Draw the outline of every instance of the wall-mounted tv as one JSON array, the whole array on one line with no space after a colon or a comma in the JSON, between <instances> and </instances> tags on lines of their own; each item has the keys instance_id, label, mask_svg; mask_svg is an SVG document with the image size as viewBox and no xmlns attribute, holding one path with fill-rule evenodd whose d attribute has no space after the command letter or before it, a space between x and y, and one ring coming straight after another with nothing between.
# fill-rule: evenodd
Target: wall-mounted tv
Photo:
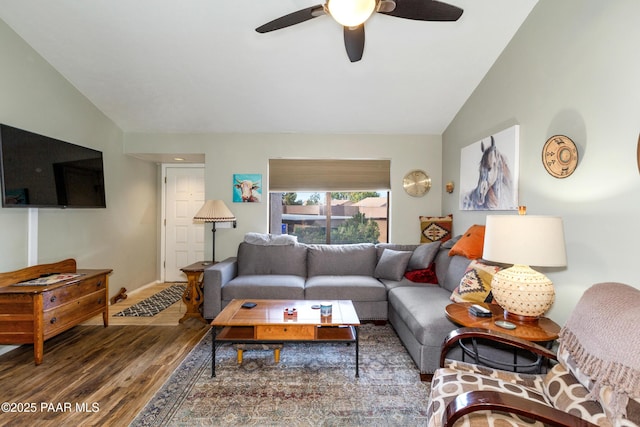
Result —
<instances>
[{"instance_id":1,"label":"wall-mounted tv","mask_svg":"<svg viewBox=\"0 0 640 427\"><path fill-rule=\"evenodd\" d=\"M2 206L7 208L22 207L90 208L106 208L102 152L2 124L0 124L0 167L2 198Z\"/></svg>"}]
</instances>

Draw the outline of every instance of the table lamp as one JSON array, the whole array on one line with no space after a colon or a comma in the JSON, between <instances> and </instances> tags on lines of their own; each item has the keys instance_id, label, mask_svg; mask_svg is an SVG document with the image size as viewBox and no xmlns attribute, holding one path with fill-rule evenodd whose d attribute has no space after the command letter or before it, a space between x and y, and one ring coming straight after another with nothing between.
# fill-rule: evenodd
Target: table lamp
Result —
<instances>
[{"instance_id":1,"label":"table lamp","mask_svg":"<svg viewBox=\"0 0 640 427\"><path fill-rule=\"evenodd\" d=\"M212 246L212 261L215 262L215 242L216 222L233 222L233 227L237 227L236 218L226 205L222 200L207 200L194 217L194 221L211 222L212 224L213 241Z\"/></svg>"},{"instance_id":2,"label":"table lamp","mask_svg":"<svg viewBox=\"0 0 640 427\"><path fill-rule=\"evenodd\" d=\"M547 311L553 303L555 295L553 284L545 275L534 270L529 266L550 267L559 267L567 265L562 218L554 216L546 216L526 215L526 209L520 208L520 215L488 215L486 221L483 254L485 260L514 265L509 268L501 270L494 275L491 285L493 298L505 311L505 317L522 321L535 321Z\"/></svg>"}]
</instances>

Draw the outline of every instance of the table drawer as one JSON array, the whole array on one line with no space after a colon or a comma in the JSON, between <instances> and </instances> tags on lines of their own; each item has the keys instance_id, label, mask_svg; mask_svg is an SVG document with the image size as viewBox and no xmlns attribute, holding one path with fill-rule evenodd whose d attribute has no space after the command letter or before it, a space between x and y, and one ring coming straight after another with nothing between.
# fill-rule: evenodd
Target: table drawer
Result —
<instances>
[{"instance_id":1,"label":"table drawer","mask_svg":"<svg viewBox=\"0 0 640 427\"><path fill-rule=\"evenodd\" d=\"M106 292L102 290L77 299L69 303L44 312L44 320L43 325L45 338L66 329L103 311L106 310Z\"/></svg>"},{"instance_id":2,"label":"table drawer","mask_svg":"<svg viewBox=\"0 0 640 427\"><path fill-rule=\"evenodd\" d=\"M62 287L43 293L43 299L44 311L61 305L97 291L106 289L106 276L99 276L83 280L81 277L78 282L74 282Z\"/></svg>"},{"instance_id":3,"label":"table drawer","mask_svg":"<svg viewBox=\"0 0 640 427\"><path fill-rule=\"evenodd\" d=\"M315 331L316 327L312 325L267 325L263 326L256 326L256 340L313 340L315 337Z\"/></svg>"}]
</instances>

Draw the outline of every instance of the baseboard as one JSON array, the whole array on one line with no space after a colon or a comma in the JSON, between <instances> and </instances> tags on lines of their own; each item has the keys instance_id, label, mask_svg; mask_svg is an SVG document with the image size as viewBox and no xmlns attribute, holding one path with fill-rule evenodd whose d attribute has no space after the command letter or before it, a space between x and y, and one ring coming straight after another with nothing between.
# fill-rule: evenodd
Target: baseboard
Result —
<instances>
[{"instance_id":1,"label":"baseboard","mask_svg":"<svg viewBox=\"0 0 640 427\"><path fill-rule=\"evenodd\" d=\"M154 280L154 281L148 283L132 290L128 290L127 288L127 294L130 295L128 296L133 295L142 290L148 287L159 284L160 283L164 283L158 280ZM111 305L110 302L109 305Z\"/></svg>"},{"instance_id":2,"label":"baseboard","mask_svg":"<svg viewBox=\"0 0 640 427\"><path fill-rule=\"evenodd\" d=\"M17 345L0 345L0 355L7 353L21 346Z\"/></svg>"}]
</instances>

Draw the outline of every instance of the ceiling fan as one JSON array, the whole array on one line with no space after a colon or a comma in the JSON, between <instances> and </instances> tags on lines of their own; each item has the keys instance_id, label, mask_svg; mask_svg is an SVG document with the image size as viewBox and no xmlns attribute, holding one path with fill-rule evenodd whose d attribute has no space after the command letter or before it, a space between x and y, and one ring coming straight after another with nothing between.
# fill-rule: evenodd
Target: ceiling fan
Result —
<instances>
[{"instance_id":1,"label":"ceiling fan","mask_svg":"<svg viewBox=\"0 0 640 427\"><path fill-rule=\"evenodd\" d=\"M347 54L351 62L358 62L362 57L365 41L364 22L375 12L395 17L424 21L457 21L463 13L462 9L452 5L435 0L326 0L326 4L313 6L282 16L255 29L259 33L265 33L295 25L320 16L329 15L343 26L344 41Z\"/></svg>"}]
</instances>

